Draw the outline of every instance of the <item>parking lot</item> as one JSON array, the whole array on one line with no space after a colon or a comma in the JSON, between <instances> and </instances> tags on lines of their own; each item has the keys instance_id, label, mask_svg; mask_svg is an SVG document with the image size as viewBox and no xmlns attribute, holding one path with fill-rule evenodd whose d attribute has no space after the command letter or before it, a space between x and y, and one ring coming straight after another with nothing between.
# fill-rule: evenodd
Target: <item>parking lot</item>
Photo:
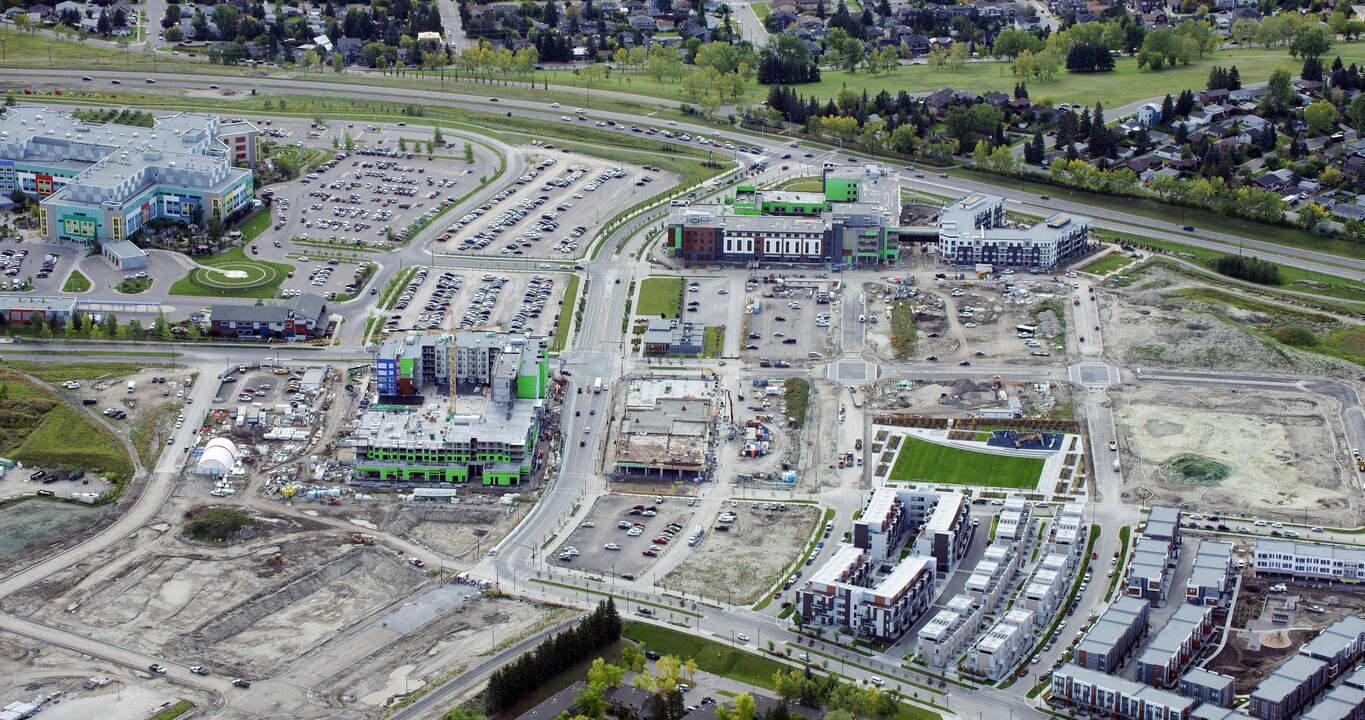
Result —
<instances>
[{"instance_id":1,"label":"parking lot","mask_svg":"<svg viewBox=\"0 0 1365 720\"><path fill-rule=\"evenodd\" d=\"M494 328L509 332L547 335L558 321L567 278L563 273L541 272L535 273L459 271L447 267L419 267L397 296L393 307L387 311L384 330L390 332L409 330L468 330Z\"/></svg>"},{"instance_id":2,"label":"parking lot","mask_svg":"<svg viewBox=\"0 0 1365 720\"><path fill-rule=\"evenodd\" d=\"M459 255L565 260L583 257L594 228L636 202L675 185L676 177L649 166L642 168L613 165L605 161L574 155L558 157L531 151L527 155L528 170L482 206L452 221L438 240L444 251Z\"/></svg>"},{"instance_id":3,"label":"parking lot","mask_svg":"<svg viewBox=\"0 0 1365 720\"><path fill-rule=\"evenodd\" d=\"M688 537L698 523L694 509L685 498L638 495L613 494L599 498L587 516L587 520L572 532L546 559L550 562L591 572L639 578L657 559L645 552L663 553L676 550L678 546L687 547ZM657 542L671 523L680 529L667 543ZM639 523L643 530L632 537L629 527ZM609 544L617 546L617 550L606 549Z\"/></svg>"},{"instance_id":4,"label":"parking lot","mask_svg":"<svg viewBox=\"0 0 1365 720\"><path fill-rule=\"evenodd\" d=\"M0 291L31 292L42 294L59 294L66 278L77 260L85 253L75 246L42 243L6 241L0 244ZM26 283L31 279L32 285Z\"/></svg>"},{"instance_id":5,"label":"parking lot","mask_svg":"<svg viewBox=\"0 0 1365 720\"><path fill-rule=\"evenodd\" d=\"M743 354L758 358L789 361L810 359L812 352L825 356L838 338L839 319L834 304L819 304L817 291L813 288L777 290L776 286L750 283L745 299L749 304L758 303L759 313L746 315L748 326L742 341Z\"/></svg>"}]
</instances>

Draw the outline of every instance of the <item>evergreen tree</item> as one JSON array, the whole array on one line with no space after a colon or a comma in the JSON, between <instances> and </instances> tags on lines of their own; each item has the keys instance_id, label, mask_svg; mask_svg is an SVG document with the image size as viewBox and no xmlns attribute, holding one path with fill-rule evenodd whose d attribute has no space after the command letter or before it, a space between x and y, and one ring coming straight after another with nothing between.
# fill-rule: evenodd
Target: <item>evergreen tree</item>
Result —
<instances>
[{"instance_id":1,"label":"evergreen tree","mask_svg":"<svg viewBox=\"0 0 1365 720\"><path fill-rule=\"evenodd\" d=\"M1228 81L1227 88L1231 91L1240 90L1242 86L1241 83L1239 70L1234 64L1228 72ZM1340 62L1340 58L1338 58L1337 63L1339 66Z\"/></svg>"},{"instance_id":2,"label":"evergreen tree","mask_svg":"<svg viewBox=\"0 0 1365 720\"><path fill-rule=\"evenodd\" d=\"M1175 113L1174 102L1171 95L1167 94L1163 100L1161 110L1161 123L1169 124L1174 119Z\"/></svg>"}]
</instances>

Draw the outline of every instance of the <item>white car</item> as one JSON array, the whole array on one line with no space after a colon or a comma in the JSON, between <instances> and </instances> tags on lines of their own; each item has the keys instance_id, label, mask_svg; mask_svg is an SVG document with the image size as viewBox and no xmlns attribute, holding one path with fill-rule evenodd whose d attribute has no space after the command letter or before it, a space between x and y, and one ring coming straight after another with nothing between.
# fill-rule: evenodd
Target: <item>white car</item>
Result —
<instances>
[{"instance_id":1,"label":"white car","mask_svg":"<svg viewBox=\"0 0 1365 720\"><path fill-rule=\"evenodd\" d=\"M748 635L743 633L741 633L736 636L739 641L743 643L747 643L750 639Z\"/></svg>"},{"instance_id":2,"label":"white car","mask_svg":"<svg viewBox=\"0 0 1365 720\"><path fill-rule=\"evenodd\" d=\"M616 543L608 543L604 545L604 550L615 551L619 551L622 547Z\"/></svg>"}]
</instances>

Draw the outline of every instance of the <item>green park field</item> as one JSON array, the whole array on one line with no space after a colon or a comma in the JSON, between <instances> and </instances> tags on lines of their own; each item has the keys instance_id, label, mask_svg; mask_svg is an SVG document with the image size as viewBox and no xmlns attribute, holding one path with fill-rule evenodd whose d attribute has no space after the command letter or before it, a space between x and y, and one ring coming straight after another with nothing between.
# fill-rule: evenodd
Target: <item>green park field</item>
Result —
<instances>
[{"instance_id":1,"label":"green park field","mask_svg":"<svg viewBox=\"0 0 1365 720\"><path fill-rule=\"evenodd\" d=\"M902 441L889 478L894 481L923 482L1021 489L1032 489L1037 486L1044 464L1043 459L1010 457L952 447L905 436Z\"/></svg>"}]
</instances>

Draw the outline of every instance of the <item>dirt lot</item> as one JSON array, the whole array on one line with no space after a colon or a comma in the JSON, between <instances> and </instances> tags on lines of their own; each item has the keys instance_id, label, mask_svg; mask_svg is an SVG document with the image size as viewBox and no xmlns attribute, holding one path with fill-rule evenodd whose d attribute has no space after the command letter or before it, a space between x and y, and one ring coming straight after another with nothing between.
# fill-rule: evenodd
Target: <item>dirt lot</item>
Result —
<instances>
[{"instance_id":1,"label":"dirt lot","mask_svg":"<svg viewBox=\"0 0 1365 720\"><path fill-rule=\"evenodd\" d=\"M356 517L359 506L352 505L347 515L352 516L351 521L362 527L375 528L396 536L412 538L433 549L461 560L474 561L495 544L522 519L532 506L528 503L516 504L508 508L482 496L470 492L457 504L423 503L413 504L371 503Z\"/></svg>"},{"instance_id":2,"label":"dirt lot","mask_svg":"<svg viewBox=\"0 0 1365 720\"><path fill-rule=\"evenodd\" d=\"M914 298L916 337L914 358L936 357L944 361L976 360L980 351L993 360L1013 360L1033 364L1064 363L1067 357L1055 347L1048 347L1046 332L1039 331L1040 348L1030 347L1017 335L1016 326L1035 323L1033 314L1044 302L1066 297L1067 292L1059 283L1037 276L1008 276L1015 283L1012 291L1001 283L934 279L935 272L915 272L918 293ZM877 282L869 282L862 285L867 301L867 311L878 315L878 323L868 325L868 342L881 360L892 361L890 304L886 292L904 288ZM1048 351L1050 355L1032 355Z\"/></svg>"},{"instance_id":3,"label":"dirt lot","mask_svg":"<svg viewBox=\"0 0 1365 720\"><path fill-rule=\"evenodd\" d=\"M1130 286L1103 290L1100 308L1104 324L1105 351L1111 361L1141 367L1204 368L1227 370L1274 371L1356 378L1361 368L1346 361L1308 352L1247 333L1242 327L1268 333L1286 325L1306 325L1324 339L1335 328L1356 325L1349 321L1325 324L1309 322L1296 310L1285 308L1285 312L1265 312L1273 306L1254 302L1246 309L1197 293L1208 286L1182 273L1157 266L1144 266ZM1314 308L1309 317L1331 318Z\"/></svg>"},{"instance_id":4,"label":"dirt lot","mask_svg":"<svg viewBox=\"0 0 1365 720\"><path fill-rule=\"evenodd\" d=\"M670 588L743 604L755 602L775 584L806 547L820 515L818 507L788 502L786 512L756 509L757 503L740 502L738 507L730 508L738 517L727 532L719 532L720 523L710 520L702 540L667 577ZM762 503L773 507L777 503Z\"/></svg>"},{"instance_id":5,"label":"dirt lot","mask_svg":"<svg viewBox=\"0 0 1365 720\"><path fill-rule=\"evenodd\" d=\"M124 644L189 664L202 663L221 674L256 677L276 674L366 613L383 606L420 583L424 577L386 550L350 546L342 532L326 532L295 518L259 517L251 538L224 549L180 539L167 523L143 527L131 542L100 554L5 600L5 611L46 622L77 624L95 638ZM147 548L144 553L127 553L126 547Z\"/></svg>"},{"instance_id":6,"label":"dirt lot","mask_svg":"<svg viewBox=\"0 0 1365 720\"><path fill-rule=\"evenodd\" d=\"M1207 664L1208 669L1235 677L1237 681L1236 690L1238 694L1248 693L1269 673L1298 651L1299 647L1322 629L1347 616L1365 614L1365 597L1347 592L1322 590L1293 586L1288 594L1268 594L1264 591L1270 583L1264 580L1256 580L1249 574L1243 578L1242 590L1234 611L1233 634L1222 651ZM1274 623L1274 613L1286 613L1288 622ZM1309 607L1321 608L1322 612L1312 612Z\"/></svg>"},{"instance_id":7,"label":"dirt lot","mask_svg":"<svg viewBox=\"0 0 1365 720\"><path fill-rule=\"evenodd\" d=\"M495 640L500 646L570 616L574 611L567 608L545 606L516 600L485 597L471 592L469 599L451 611L443 613L421 632L407 634L379 651L331 678L318 688L318 693L330 707L360 709L371 717L378 716L394 698L464 668L493 649Z\"/></svg>"},{"instance_id":8,"label":"dirt lot","mask_svg":"<svg viewBox=\"0 0 1365 720\"><path fill-rule=\"evenodd\" d=\"M0 672L4 673L7 681L0 693L0 706L17 701L27 702L54 693L64 693L60 703L50 704L39 715L46 720L85 720L96 717L109 720L144 720L163 704L188 699L200 706L212 705L210 698L199 696L186 687L173 685L166 680L128 671L58 647L7 633L0 633ZM116 681L102 688L83 689L84 680L96 675L103 675Z\"/></svg>"},{"instance_id":9,"label":"dirt lot","mask_svg":"<svg viewBox=\"0 0 1365 720\"><path fill-rule=\"evenodd\" d=\"M1348 457L1338 419L1340 408L1328 397L1301 393L1239 392L1203 389L1173 389L1128 386L1111 391L1124 466L1134 470L1124 475L1124 501L1172 504L1191 502L1191 510L1215 510L1271 517L1300 518L1311 509L1315 522L1355 526L1362 503L1345 463ZM1173 461L1184 456L1213 461L1206 476L1173 478Z\"/></svg>"},{"instance_id":10,"label":"dirt lot","mask_svg":"<svg viewBox=\"0 0 1365 720\"><path fill-rule=\"evenodd\" d=\"M598 499L588 515L585 523L573 531L547 558L550 562L596 573L641 576L656 559L641 554L655 544L651 541L672 522L684 527L669 544L660 546L659 553L685 551L688 536L699 521L694 508L688 506L686 500L674 497L664 497L664 503L656 503L654 496L613 493ZM619 521L642 522L646 527L644 534L634 537L627 536L627 530L618 527ZM631 508L638 504L657 508L657 516L629 515ZM568 547L575 547L581 554L566 562L556 559ZM608 542L622 546L620 551L603 549Z\"/></svg>"},{"instance_id":11,"label":"dirt lot","mask_svg":"<svg viewBox=\"0 0 1365 720\"><path fill-rule=\"evenodd\" d=\"M29 501L0 509L0 563L7 563L21 556L29 550L68 539L97 522L106 512L105 508L89 507L77 504ZM2 485L20 491L7 494L20 494L31 490L32 486L19 478L27 475L27 471L10 471ZM69 483L55 483L47 488L74 487Z\"/></svg>"}]
</instances>

